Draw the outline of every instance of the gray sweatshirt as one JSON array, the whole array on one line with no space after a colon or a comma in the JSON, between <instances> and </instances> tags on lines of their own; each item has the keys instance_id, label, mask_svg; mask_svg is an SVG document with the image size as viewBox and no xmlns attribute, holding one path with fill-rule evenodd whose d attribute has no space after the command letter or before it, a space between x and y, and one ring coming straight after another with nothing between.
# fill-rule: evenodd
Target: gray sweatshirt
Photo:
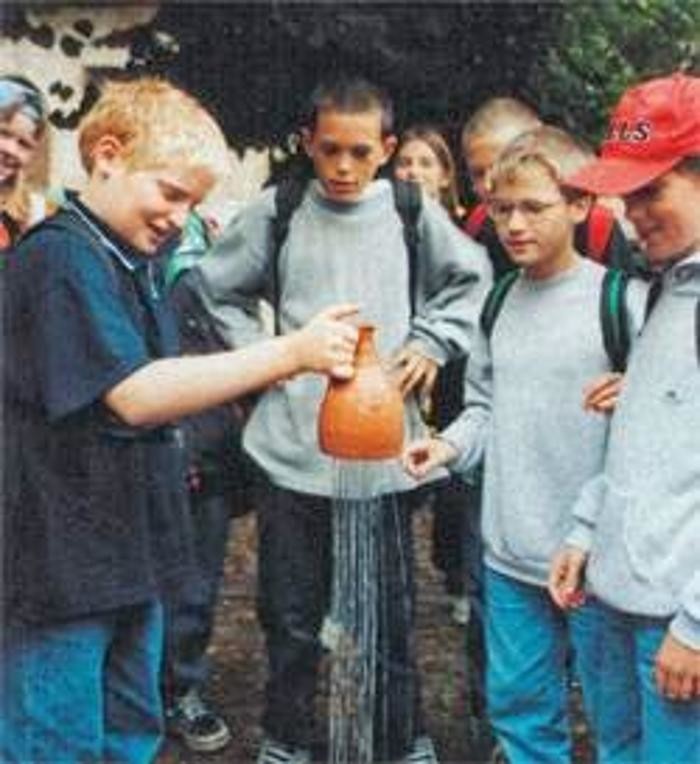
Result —
<instances>
[{"instance_id":1,"label":"gray sweatshirt","mask_svg":"<svg viewBox=\"0 0 700 764\"><path fill-rule=\"evenodd\" d=\"M461 452L451 470L468 475L485 455L484 488L482 518L486 565L506 575L541 587L546 584L550 562L571 527L571 508L582 486L602 468L608 428L608 417L584 412L582 405L584 385L611 367L603 345L599 309L600 289L605 270L593 261L577 258L575 266L547 280L532 280L521 274L507 295L488 341L481 332L467 367L464 412L441 435ZM628 290L628 311L635 330L640 324L644 289L635 283Z\"/></svg>"},{"instance_id":2,"label":"gray sweatshirt","mask_svg":"<svg viewBox=\"0 0 700 764\"><path fill-rule=\"evenodd\" d=\"M601 600L620 610L634 614L672 618L671 631L682 643L700 650L700 372L696 350L695 310L700 293L700 252L675 265L664 276L664 290L643 331L631 359L624 388L612 422L607 456L603 472L589 482L573 510L577 522L567 542L591 552L586 574L591 588Z\"/></svg>"},{"instance_id":3,"label":"gray sweatshirt","mask_svg":"<svg viewBox=\"0 0 700 764\"><path fill-rule=\"evenodd\" d=\"M485 250L460 232L440 206L425 197L418 225L420 239L415 316L410 315L408 259L401 220L395 209L392 188L388 180L373 181L359 202L340 204L325 198L318 183L313 182L292 218L288 235L278 258L281 286L279 309L282 333L298 329L320 310L338 302L358 302L362 318L376 325L379 355L387 357L409 341L417 343L425 354L440 363L470 350L481 306L491 283L491 269ZM271 297L271 221L274 216L274 189L269 189L234 218L208 257L195 270L199 291L226 341L237 347L266 336L257 319L258 299ZM293 490L323 496L333 495L333 461L319 450L317 435L318 411L327 384L320 375L304 374L269 388L260 399L244 431L244 447L274 483ZM407 489L415 485L394 462L382 473L385 482L377 490L388 492ZM416 403L410 399L407 406L406 435L411 438L423 430Z\"/></svg>"}]
</instances>

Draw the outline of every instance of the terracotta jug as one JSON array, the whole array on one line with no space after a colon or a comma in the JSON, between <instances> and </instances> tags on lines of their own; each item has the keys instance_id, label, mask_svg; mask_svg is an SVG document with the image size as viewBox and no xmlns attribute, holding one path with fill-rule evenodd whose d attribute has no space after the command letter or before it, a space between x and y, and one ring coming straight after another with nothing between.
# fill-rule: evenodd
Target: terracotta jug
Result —
<instances>
[{"instance_id":1,"label":"terracotta jug","mask_svg":"<svg viewBox=\"0 0 700 764\"><path fill-rule=\"evenodd\" d=\"M320 408L319 425L319 440L322 451L333 456L348 459L384 459L399 456L403 445L404 411L403 399L397 387L383 369L374 344L375 327L367 324L359 326L359 335L355 358L355 374L351 380L331 380Z\"/></svg>"}]
</instances>

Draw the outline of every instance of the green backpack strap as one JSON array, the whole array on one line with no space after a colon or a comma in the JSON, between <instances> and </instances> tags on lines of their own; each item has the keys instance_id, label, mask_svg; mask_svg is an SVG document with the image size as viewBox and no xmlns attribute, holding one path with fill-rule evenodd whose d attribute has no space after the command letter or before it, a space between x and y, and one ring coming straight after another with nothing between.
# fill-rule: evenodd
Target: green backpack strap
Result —
<instances>
[{"instance_id":1,"label":"green backpack strap","mask_svg":"<svg viewBox=\"0 0 700 764\"><path fill-rule=\"evenodd\" d=\"M514 269L505 273L494 285L489 292L485 300L480 316L480 327L486 338L490 340L495 323L507 295L520 273L519 269Z\"/></svg>"},{"instance_id":2,"label":"green backpack strap","mask_svg":"<svg viewBox=\"0 0 700 764\"><path fill-rule=\"evenodd\" d=\"M408 257L409 295L411 315L415 314L416 305L418 249L420 241L418 223L422 208L422 195L420 187L417 183L394 180L392 182L395 208L402 222L404 240L406 245Z\"/></svg>"},{"instance_id":3,"label":"green backpack strap","mask_svg":"<svg viewBox=\"0 0 700 764\"><path fill-rule=\"evenodd\" d=\"M629 277L625 272L617 269L607 269L601 287L599 307L600 322L604 347L609 359L612 370L622 373L626 370L631 343L625 298Z\"/></svg>"}]
</instances>

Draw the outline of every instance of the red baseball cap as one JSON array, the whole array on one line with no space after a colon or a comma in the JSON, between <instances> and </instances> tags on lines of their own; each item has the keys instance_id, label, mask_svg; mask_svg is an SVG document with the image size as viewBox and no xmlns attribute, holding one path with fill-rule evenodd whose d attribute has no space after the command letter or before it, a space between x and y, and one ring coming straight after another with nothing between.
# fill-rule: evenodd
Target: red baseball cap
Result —
<instances>
[{"instance_id":1,"label":"red baseball cap","mask_svg":"<svg viewBox=\"0 0 700 764\"><path fill-rule=\"evenodd\" d=\"M700 78L678 73L668 77L650 80L626 91L613 112L606 137L601 148L600 157L565 179L566 185L596 194L623 195L637 190L670 170L685 157L700 155Z\"/></svg>"}]
</instances>

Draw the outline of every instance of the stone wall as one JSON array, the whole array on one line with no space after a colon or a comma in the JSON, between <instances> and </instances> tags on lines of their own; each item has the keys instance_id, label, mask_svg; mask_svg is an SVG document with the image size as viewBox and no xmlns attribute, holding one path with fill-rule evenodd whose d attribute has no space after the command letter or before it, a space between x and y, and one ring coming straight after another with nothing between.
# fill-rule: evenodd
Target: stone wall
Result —
<instances>
[{"instance_id":1,"label":"stone wall","mask_svg":"<svg viewBox=\"0 0 700 764\"><path fill-rule=\"evenodd\" d=\"M143 3L136 5L89 5L36 8L23 10L27 28L17 40L7 35L0 37L0 72L22 74L34 82L43 92L47 100L52 123L42 155L35 172L35 183L53 188L64 186L78 188L84 181L75 139L75 122L81 112L87 86L91 81L125 69L130 59L132 36L153 20L158 8L157 4ZM230 167L225 168L221 182L206 204L207 211L215 215L223 222L239 204L256 194L269 173L269 152L249 150L241 156L231 151Z\"/></svg>"}]
</instances>

